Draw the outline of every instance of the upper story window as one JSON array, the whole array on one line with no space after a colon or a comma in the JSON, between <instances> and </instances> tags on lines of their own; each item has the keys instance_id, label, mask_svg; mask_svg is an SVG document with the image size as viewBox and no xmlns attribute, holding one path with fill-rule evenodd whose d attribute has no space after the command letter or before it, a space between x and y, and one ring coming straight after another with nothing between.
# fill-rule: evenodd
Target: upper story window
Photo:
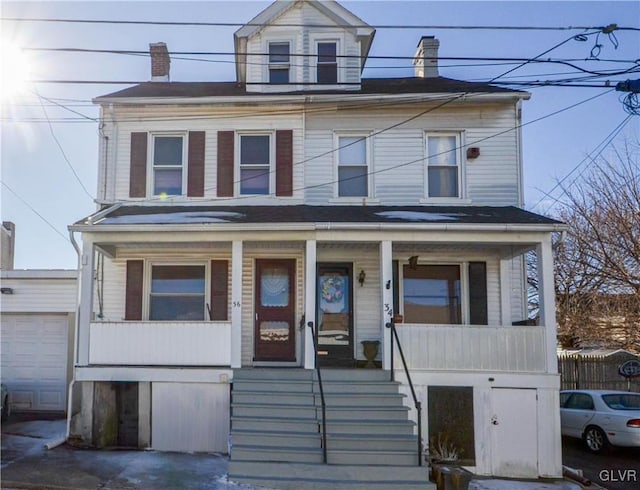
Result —
<instances>
[{"instance_id":1,"label":"upper story window","mask_svg":"<svg viewBox=\"0 0 640 490\"><path fill-rule=\"evenodd\" d=\"M358 135L354 136L338 136L338 163L337 167L338 181L338 197L366 197L369 195L368 184L369 179L367 141L366 135Z\"/></svg>"},{"instance_id":2,"label":"upper story window","mask_svg":"<svg viewBox=\"0 0 640 490\"><path fill-rule=\"evenodd\" d=\"M443 134L431 134L427 135L427 167L428 197L433 198L461 198L461 170L460 147L460 135L453 133Z\"/></svg>"},{"instance_id":3,"label":"upper story window","mask_svg":"<svg viewBox=\"0 0 640 490\"><path fill-rule=\"evenodd\" d=\"M152 162L153 174L152 179L153 195L159 195L163 194L172 195L181 195L183 192L184 137L176 135L154 135L153 140L153 149Z\"/></svg>"},{"instance_id":4,"label":"upper story window","mask_svg":"<svg viewBox=\"0 0 640 490\"><path fill-rule=\"evenodd\" d=\"M240 195L269 195L270 187L271 153L271 136L268 134L254 135L242 134L238 136L240 141L239 162L240 173L239 177Z\"/></svg>"},{"instance_id":5,"label":"upper story window","mask_svg":"<svg viewBox=\"0 0 640 490\"><path fill-rule=\"evenodd\" d=\"M149 310L149 320L200 321L205 320L206 269L204 265L152 265Z\"/></svg>"},{"instance_id":6,"label":"upper story window","mask_svg":"<svg viewBox=\"0 0 640 490\"><path fill-rule=\"evenodd\" d=\"M317 64L316 68L317 72L317 83L330 84L337 83L338 75L337 52L337 42L322 41L317 43Z\"/></svg>"},{"instance_id":7,"label":"upper story window","mask_svg":"<svg viewBox=\"0 0 640 490\"><path fill-rule=\"evenodd\" d=\"M269 84L286 84L290 83L290 46L289 42L271 42L268 44L269 58Z\"/></svg>"}]
</instances>

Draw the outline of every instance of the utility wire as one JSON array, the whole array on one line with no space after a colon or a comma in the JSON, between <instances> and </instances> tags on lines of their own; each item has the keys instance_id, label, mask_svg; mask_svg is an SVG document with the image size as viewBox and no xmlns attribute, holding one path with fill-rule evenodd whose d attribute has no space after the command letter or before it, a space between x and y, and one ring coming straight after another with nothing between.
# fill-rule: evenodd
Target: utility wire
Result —
<instances>
[{"instance_id":1,"label":"utility wire","mask_svg":"<svg viewBox=\"0 0 640 490\"><path fill-rule=\"evenodd\" d=\"M63 148L54 131L52 123L49 119L48 114L43 104L42 109L46 119L47 119L49 130L65 161L72 172L76 180L80 185L88 197L92 200L94 200L93 196L89 192L81 180L66 154ZM40 96L36 89L36 95Z\"/></svg>"},{"instance_id":2,"label":"utility wire","mask_svg":"<svg viewBox=\"0 0 640 490\"><path fill-rule=\"evenodd\" d=\"M258 27L274 26L283 27L310 28L354 28L352 24L328 24L280 23L238 22L191 22L169 21L121 20L50 18L16 17L0 17L4 21L27 22L74 23L129 25L183 26L226 27L241 27L245 26ZM609 26L497 26L487 25L469 26L441 25L377 24L379 25L365 25L375 29L416 29L427 30L431 29L446 30L514 30L518 31L537 30L543 31L558 30L591 30L595 29L602 30ZM633 27L620 27L616 26L614 30L628 30L635 31L640 29Z\"/></svg>"},{"instance_id":3,"label":"utility wire","mask_svg":"<svg viewBox=\"0 0 640 490\"><path fill-rule=\"evenodd\" d=\"M583 159L576 165L560 180L556 183L552 189L547 192L541 191L543 195L531 208L532 211L548 197L556 203L558 202L560 198L566 191L561 187L564 182L586 162L591 161L580 173L577 177L570 182L569 187L580 177L586 168L600 156L604 150L622 130L632 117L632 115L629 115L620 123ZM558 198L553 197L552 193L560 187L562 192ZM597 151L595 155L593 153Z\"/></svg>"},{"instance_id":4,"label":"utility wire","mask_svg":"<svg viewBox=\"0 0 640 490\"><path fill-rule=\"evenodd\" d=\"M52 230L66 241L71 243L69 239L63 234L48 220L41 214L32 206L19 195L10 187L3 181L0 180L0 183L19 200L49 226Z\"/></svg>"}]
</instances>

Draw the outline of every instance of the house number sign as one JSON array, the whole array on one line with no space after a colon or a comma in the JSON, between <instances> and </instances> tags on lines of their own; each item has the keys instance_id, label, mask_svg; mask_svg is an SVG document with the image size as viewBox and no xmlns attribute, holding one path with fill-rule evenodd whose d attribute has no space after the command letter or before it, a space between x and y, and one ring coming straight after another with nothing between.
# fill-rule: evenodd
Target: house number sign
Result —
<instances>
[{"instance_id":1,"label":"house number sign","mask_svg":"<svg viewBox=\"0 0 640 490\"><path fill-rule=\"evenodd\" d=\"M619 367L618 371L620 375L626 378L633 378L640 377L640 360L631 359L625 362Z\"/></svg>"}]
</instances>

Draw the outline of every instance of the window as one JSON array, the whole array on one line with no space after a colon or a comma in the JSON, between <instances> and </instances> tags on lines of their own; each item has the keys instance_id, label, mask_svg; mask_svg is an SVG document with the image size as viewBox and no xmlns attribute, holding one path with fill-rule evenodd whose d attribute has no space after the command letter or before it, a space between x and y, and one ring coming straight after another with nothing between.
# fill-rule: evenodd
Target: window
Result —
<instances>
[{"instance_id":1,"label":"window","mask_svg":"<svg viewBox=\"0 0 640 490\"><path fill-rule=\"evenodd\" d=\"M460 137L456 134L427 135L428 197L460 197Z\"/></svg>"},{"instance_id":2,"label":"window","mask_svg":"<svg viewBox=\"0 0 640 490\"><path fill-rule=\"evenodd\" d=\"M240 135L240 176L240 195L264 195L269 194L271 150L270 135Z\"/></svg>"},{"instance_id":3,"label":"window","mask_svg":"<svg viewBox=\"0 0 640 490\"><path fill-rule=\"evenodd\" d=\"M317 83L327 83L325 84L337 83L337 42L317 42Z\"/></svg>"},{"instance_id":4,"label":"window","mask_svg":"<svg viewBox=\"0 0 640 490\"><path fill-rule=\"evenodd\" d=\"M290 82L289 71L290 73L290 46L288 42L273 42L268 44L269 60L269 84L286 84Z\"/></svg>"},{"instance_id":5,"label":"window","mask_svg":"<svg viewBox=\"0 0 640 490\"><path fill-rule=\"evenodd\" d=\"M205 320L205 283L206 271L204 265L152 265L149 310L149 320L200 321Z\"/></svg>"},{"instance_id":6,"label":"window","mask_svg":"<svg viewBox=\"0 0 640 490\"><path fill-rule=\"evenodd\" d=\"M403 293L404 321L408 323L451 324L462 324L460 265L405 265L403 269Z\"/></svg>"},{"instance_id":7,"label":"window","mask_svg":"<svg viewBox=\"0 0 640 490\"><path fill-rule=\"evenodd\" d=\"M153 195L159 195L163 194L172 195L181 195L183 192L183 142L184 138L181 136L154 136L152 161L153 171Z\"/></svg>"},{"instance_id":8,"label":"window","mask_svg":"<svg viewBox=\"0 0 640 490\"><path fill-rule=\"evenodd\" d=\"M368 191L367 138L367 137L366 136L338 136L338 197L368 197Z\"/></svg>"},{"instance_id":9,"label":"window","mask_svg":"<svg viewBox=\"0 0 640 490\"><path fill-rule=\"evenodd\" d=\"M569 400L565 403L564 408L568 409L589 410L593 410L594 406L592 397L588 394L580 393L574 393Z\"/></svg>"}]
</instances>

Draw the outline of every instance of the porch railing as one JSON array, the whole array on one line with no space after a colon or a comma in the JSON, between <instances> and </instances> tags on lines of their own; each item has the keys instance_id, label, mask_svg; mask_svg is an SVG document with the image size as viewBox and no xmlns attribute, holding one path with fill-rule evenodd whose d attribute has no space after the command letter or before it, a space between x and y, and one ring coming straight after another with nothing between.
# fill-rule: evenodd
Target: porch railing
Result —
<instances>
[{"instance_id":1,"label":"porch railing","mask_svg":"<svg viewBox=\"0 0 640 490\"><path fill-rule=\"evenodd\" d=\"M313 338L315 368L317 373L319 389L321 398L322 426L322 438L323 460L324 464L327 464L327 450L326 427L326 405L321 374L321 373L318 361L318 348L316 334L313 321L309 321L307 325L311 330L312 340Z\"/></svg>"},{"instance_id":2,"label":"porch railing","mask_svg":"<svg viewBox=\"0 0 640 490\"><path fill-rule=\"evenodd\" d=\"M392 320L386 324L386 327L391 329L391 357L390 355L391 371L390 375L392 382L395 378L394 369L394 338L400 355L405 373L411 392L417 414L417 439L418 465L422 467L422 454L423 450L422 441L422 406L420 401L417 396L402 348L395 325L394 321Z\"/></svg>"}]
</instances>

